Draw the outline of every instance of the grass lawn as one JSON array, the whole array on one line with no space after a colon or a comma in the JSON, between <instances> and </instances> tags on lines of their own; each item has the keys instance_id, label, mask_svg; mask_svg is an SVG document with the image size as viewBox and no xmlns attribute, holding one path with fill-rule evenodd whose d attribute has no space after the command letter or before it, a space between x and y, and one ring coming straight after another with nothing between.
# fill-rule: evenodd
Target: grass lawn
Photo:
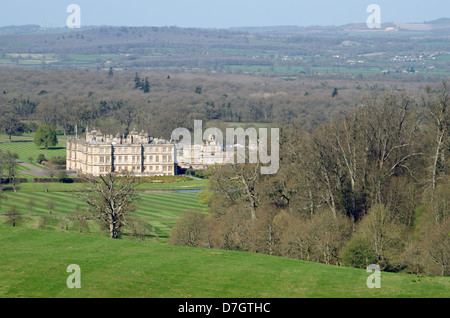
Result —
<instances>
[{"instance_id":1,"label":"grass lawn","mask_svg":"<svg viewBox=\"0 0 450 318\"><path fill-rule=\"evenodd\" d=\"M12 136L12 142L18 142L16 141L23 142L33 142L34 138L34 133L28 133L18 136ZM7 134L2 133L1 135L0 133L0 143L9 143L9 138Z\"/></svg>"},{"instance_id":2,"label":"grass lawn","mask_svg":"<svg viewBox=\"0 0 450 318\"><path fill-rule=\"evenodd\" d=\"M187 181L181 182L156 183L143 183L139 185L138 185L137 189L140 190L172 190L195 189L202 189L206 187L206 183L204 179L192 179Z\"/></svg>"},{"instance_id":3,"label":"grass lawn","mask_svg":"<svg viewBox=\"0 0 450 318\"><path fill-rule=\"evenodd\" d=\"M47 159L56 156L66 156L65 139L58 139L58 144L54 147L48 149L37 147L33 142L27 141L20 141L8 143L0 143L0 150L5 151L9 150L11 152L18 154L20 160L28 162L30 157L36 160L39 154L44 154Z\"/></svg>"},{"instance_id":4,"label":"grass lawn","mask_svg":"<svg viewBox=\"0 0 450 318\"><path fill-rule=\"evenodd\" d=\"M66 192L83 191L87 184L79 183L65 183L53 182L43 183L27 182L19 185L20 192ZM201 189L205 188L205 180L191 179L191 180L183 182L150 183L143 183L137 186L138 191L155 190L178 190L197 189ZM20 174L20 177L28 177L30 180L34 176L25 175Z\"/></svg>"},{"instance_id":5,"label":"grass lawn","mask_svg":"<svg viewBox=\"0 0 450 318\"><path fill-rule=\"evenodd\" d=\"M131 297L164 298L312 298L332 297L343 298L402 297L450 297L450 277L421 277L413 275L382 273L380 289L370 289L365 285L369 274L364 270L339 267L259 254L169 246L158 242L136 242L128 240L113 240L95 235L87 235L64 232L7 227L3 225L0 229L0 241L2 245L0 252L0 297L51 297L71 298L86 297L127 298ZM69 264L78 264L81 270L81 289L69 289L65 283L69 275L66 271Z\"/></svg>"},{"instance_id":6,"label":"grass lawn","mask_svg":"<svg viewBox=\"0 0 450 318\"><path fill-rule=\"evenodd\" d=\"M5 213L11 206L16 206L22 214L24 214L23 226L30 228L36 228L42 217L47 217L45 229L59 230L60 226L60 218L74 212L78 207L82 210L88 207L86 203L76 198L73 192L26 192L20 191L15 193L11 192L6 192L6 199L1 205L0 210L0 214ZM187 210L197 210L206 211L206 206L199 203L199 198L196 193L141 193L138 200L135 204L137 208L133 215L141 217L153 228L152 235L157 235L159 239L166 240L170 234L170 230L175 224L177 219L181 217ZM98 227L92 220L88 227L88 233L98 234ZM54 207L51 217L48 206L48 202L54 202ZM33 201L32 216L30 216L30 210L28 204ZM77 231L76 225L72 225L69 230ZM0 216L0 223L5 222L5 217Z\"/></svg>"}]
</instances>

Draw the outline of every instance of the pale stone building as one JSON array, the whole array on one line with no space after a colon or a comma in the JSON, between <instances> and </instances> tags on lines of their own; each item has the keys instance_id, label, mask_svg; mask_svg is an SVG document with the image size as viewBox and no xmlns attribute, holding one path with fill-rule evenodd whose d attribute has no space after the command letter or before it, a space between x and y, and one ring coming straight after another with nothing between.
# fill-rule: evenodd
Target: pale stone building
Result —
<instances>
[{"instance_id":1,"label":"pale stone building","mask_svg":"<svg viewBox=\"0 0 450 318\"><path fill-rule=\"evenodd\" d=\"M176 175L175 155L175 144L165 140L152 138L145 132L138 133L134 129L126 138L118 133L115 137L111 135L105 135L100 132L95 130L89 132L88 129L84 138L70 138L67 142L67 161L66 165L68 171L75 171L82 174L91 174L97 176L106 174L110 172L121 172L128 171L133 173L137 176L151 176Z\"/></svg>"},{"instance_id":2,"label":"pale stone building","mask_svg":"<svg viewBox=\"0 0 450 318\"><path fill-rule=\"evenodd\" d=\"M214 135L210 135L202 144L194 144L187 148L176 151L176 158L178 165L182 168L205 169L214 164L221 164L225 163L226 153L222 144L216 141Z\"/></svg>"}]
</instances>

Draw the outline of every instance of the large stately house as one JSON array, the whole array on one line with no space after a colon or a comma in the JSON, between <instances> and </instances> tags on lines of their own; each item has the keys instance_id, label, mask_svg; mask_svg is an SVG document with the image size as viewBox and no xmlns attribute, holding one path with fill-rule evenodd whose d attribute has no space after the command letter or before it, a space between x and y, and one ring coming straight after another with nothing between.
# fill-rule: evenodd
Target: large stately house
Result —
<instances>
[{"instance_id":1,"label":"large stately house","mask_svg":"<svg viewBox=\"0 0 450 318\"><path fill-rule=\"evenodd\" d=\"M213 164L220 164L225 162L225 152L222 146L211 136L201 144L188 147L178 150L174 142L150 137L145 131L139 133L135 130L131 131L126 137L119 133L115 136L107 135L95 130L89 131L87 128L85 137L68 138L67 142L66 169L70 172L75 172L81 174L103 175L113 172L130 172L137 176L154 176L175 175L178 167L185 169L204 169Z\"/></svg>"},{"instance_id":2,"label":"large stately house","mask_svg":"<svg viewBox=\"0 0 450 318\"><path fill-rule=\"evenodd\" d=\"M97 176L113 172L130 172L137 176L151 176L172 175L176 175L175 156L175 144L166 140L153 138L143 131L139 133L135 130L132 131L125 137L119 133L115 136L102 134L100 131L93 130L89 132L87 129L85 138L70 138L67 142L67 155L66 166L68 171L74 171L83 174L91 174Z\"/></svg>"}]
</instances>

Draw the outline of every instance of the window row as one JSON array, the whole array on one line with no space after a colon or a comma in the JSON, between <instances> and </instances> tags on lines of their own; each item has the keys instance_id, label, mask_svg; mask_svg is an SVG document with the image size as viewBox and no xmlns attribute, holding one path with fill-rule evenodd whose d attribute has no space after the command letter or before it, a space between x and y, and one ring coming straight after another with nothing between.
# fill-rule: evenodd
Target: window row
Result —
<instances>
[{"instance_id":1,"label":"window row","mask_svg":"<svg viewBox=\"0 0 450 318\"><path fill-rule=\"evenodd\" d=\"M161 156L155 155L156 156L151 155L149 156L143 156L142 159L143 162L162 162L164 163L172 161L170 156L165 155ZM125 163L129 162L134 163L140 163L141 161L141 156L115 156L114 158L116 163ZM99 161L102 162L104 161Z\"/></svg>"},{"instance_id":2,"label":"window row","mask_svg":"<svg viewBox=\"0 0 450 318\"><path fill-rule=\"evenodd\" d=\"M156 171L173 172L173 167L171 166L162 166L156 165L158 166L143 166L142 168L142 172L149 171ZM120 166L116 168L116 171L126 171L141 172L141 166ZM106 170L106 166L104 171L102 166L101 168L100 166L100 172L107 172Z\"/></svg>"}]
</instances>

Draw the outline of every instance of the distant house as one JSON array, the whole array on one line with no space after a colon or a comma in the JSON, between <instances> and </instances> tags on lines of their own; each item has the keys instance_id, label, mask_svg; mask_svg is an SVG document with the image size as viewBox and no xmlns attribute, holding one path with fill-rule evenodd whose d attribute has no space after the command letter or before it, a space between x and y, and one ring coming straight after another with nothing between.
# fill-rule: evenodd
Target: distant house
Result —
<instances>
[{"instance_id":1,"label":"distant house","mask_svg":"<svg viewBox=\"0 0 450 318\"><path fill-rule=\"evenodd\" d=\"M194 145L178 151L175 142L150 137L145 131L138 133L135 129L126 137L119 133L115 136L102 134L99 130L86 131L84 138L69 138L67 141L66 170L82 174L103 175L113 172L131 172L136 176L155 176L176 175L177 166L183 169L205 169L214 164L225 164L225 152L223 146L216 141L213 135L199 145Z\"/></svg>"},{"instance_id":2,"label":"distant house","mask_svg":"<svg viewBox=\"0 0 450 318\"><path fill-rule=\"evenodd\" d=\"M126 137L118 133L115 137L111 135L104 135L99 131L94 130L86 132L85 138L70 138L67 142L67 165L66 169L69 171L75 171L82 174L103 175L112 172L122 172L127 171L132 173L137 176L150 176L175 175L175 144L165 140L151 138L147 133L143 132L139 133L134 130Z\"/></svg>"}]
</instances>

